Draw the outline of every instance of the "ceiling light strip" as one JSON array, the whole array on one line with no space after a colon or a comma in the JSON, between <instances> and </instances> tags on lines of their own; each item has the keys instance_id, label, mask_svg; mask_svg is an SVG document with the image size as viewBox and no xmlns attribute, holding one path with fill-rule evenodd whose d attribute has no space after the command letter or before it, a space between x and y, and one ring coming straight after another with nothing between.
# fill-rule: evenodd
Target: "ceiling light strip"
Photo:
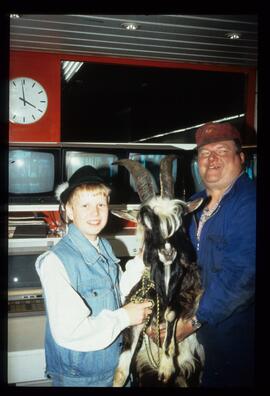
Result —
<instances>
[{"instance_id":1,"label":"ceiling light strip","mask_svg":"<svg viewBox=\"0 0 270 396\"><path fill-rule=\"evenodd\" d=\"M153 135L149 137L140 139L135 142L140 142L155 138L162 137L173 134L184 132L190 130L196 129L204 125L206 123L202 123L193 126L176 130L168 132L163 133L161 134ZM224 117L224 118L212 121L210 121L214 123L228 121L234 119L240 118L245 116L245 113L242 113L242 114L231 116Z\"/></svg>"},{"instance_id":2,"label":"ceiling light strip","mask_svg":"<svg viewBox=\"0 0 270 396\"><path fill-rule=\"evenodd\" d=\"M212 35L199 34L186 32L182 33L161 31L155 30L149 30L141 28L136 32L136 36L128 36L131 38L140 38L137 34L147 33L165 35L173 35L174 37L181 36L188 36L204 38L208 39L208 38L212 39L221 40L227 40L222 36L217 36L215 37ZM99 35L103 35L103 33L95 33L88 31L66 29L52 28L47 28L42 26L42 23L39 27L31 26L31 30L46 30L54 32L66 32L78 34L83 35L90 35L94 34ZM71 25L99 29L107 29L116 31L123 30L121 27L109 26L105 26L86 24L79 24L68 22L65 24ZM27 21L31 21L43 23L51 23L60 24L65 22L47 20L31 19L27 19ZM240 41L252 41L257 42L257 40L252 38L247 38L243 37ZM20 26L16 25L16 29L29 29L29 26ZM249 34L253 34L256 32L249 32ZM124 35L118 35L120 36L127 37ZM11 24L11 29L14 28ZM114 34L108 34L110 36ZM161 40L166 40L165 38Z\"/></svg>"},{"instance_id":3,"label":"ceiling light strip","mask_svg":"<svg viewBox=\"0 0 270 396\"><path fill-rule=\"evenodd\" d=\"M83 62L69 61L64 61L63 64L63 72L65 81L67 81L67 82L76 74L83 64Z\"/></svg>"}]
</instances>

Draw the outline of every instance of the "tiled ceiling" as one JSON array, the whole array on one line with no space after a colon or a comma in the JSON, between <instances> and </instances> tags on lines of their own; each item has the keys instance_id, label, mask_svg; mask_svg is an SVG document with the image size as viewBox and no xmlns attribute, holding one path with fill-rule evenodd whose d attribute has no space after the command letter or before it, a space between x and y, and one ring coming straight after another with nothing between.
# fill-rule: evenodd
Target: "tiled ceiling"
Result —
<instances>
[{"instance_id":1,"label":"tiled ceiling","mask_svg":"<svg viewBox=\"0 0 270 396\"><path fill-rule=\"evenodd\" d=\"M21 14L19 18L11 19L10 26L10 43L11 49L26 50L82 55L94 55L156 60L162 60L197 63L231 65L248 66L257 67L257 33L258 26L257 15L212 15L180 15L73 15L69 14L47 15ZM125 22L132 22L138 24L138 29L134 31L127 30L122 27ZM240 35L240 39L234 40L226 37L230 33L236 33Z\"/></svg>"}]
</instances>

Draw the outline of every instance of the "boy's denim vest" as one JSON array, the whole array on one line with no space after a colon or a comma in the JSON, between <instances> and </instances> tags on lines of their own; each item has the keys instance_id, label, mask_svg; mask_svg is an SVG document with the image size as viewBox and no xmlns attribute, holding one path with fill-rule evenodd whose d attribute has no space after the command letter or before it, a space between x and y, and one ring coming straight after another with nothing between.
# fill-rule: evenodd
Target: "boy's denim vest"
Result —
<instances>
[{"instance_id":1,"label":"boy's denim vest","mask_svg":"<svg viewBox=\"0 0 270 396\"><path fill-rule=\"evenodd\" d=\"M103 309L114 310L120 308L120 296L118 284L118 260L113 253L109 242L101 237L99 244L100 250L100 254L72 223L68 233L52 250L61 260L66 270L73 287L80 295L88 305L93 316L98 315ZM118 336L116 340L109 346L102 350L90 352L81 352L67 349L57 344L54 340L51 333L48 321L47 321L45 338L46 370L47 374L58 374L70 377L90 377L94 382L108 376L113 373L118 363L121 347L122 335Z\"/></svg>"}]
</instances>

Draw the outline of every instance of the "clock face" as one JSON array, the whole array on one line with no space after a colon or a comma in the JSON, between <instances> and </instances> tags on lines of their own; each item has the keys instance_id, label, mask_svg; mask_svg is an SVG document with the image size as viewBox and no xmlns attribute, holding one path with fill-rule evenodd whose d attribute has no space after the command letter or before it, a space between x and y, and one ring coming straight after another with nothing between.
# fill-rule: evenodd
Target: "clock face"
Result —
<instances>
[{"instance_id":1,"label":"clock face","mask_svg":"<svg viewBox=\"0 0 270 396\"><path fill-rule=\"evenodd\" d=\"M10 122L20 124L31 124L39 120L43 117L46 112L48 104L48 99L47 94L43 86L38 82L30 78L26 77L19 77L14 79L10 80L9 89L9 118Z\"/></svg>"}]
</instances>

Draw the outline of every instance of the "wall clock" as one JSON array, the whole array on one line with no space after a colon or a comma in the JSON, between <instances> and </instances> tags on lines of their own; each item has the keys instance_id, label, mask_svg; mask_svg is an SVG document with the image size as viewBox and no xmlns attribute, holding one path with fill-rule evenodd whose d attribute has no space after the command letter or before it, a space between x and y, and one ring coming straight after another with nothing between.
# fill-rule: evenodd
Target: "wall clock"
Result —
<instances>
[{"instance_id":1,"label":"wall clock","mask_svg":"<svg viewBox=\"0 0 270 396\"><path fill-rule=\"evenodd\" d=\"M42 118L45 114L47 110L48 103L48 99L46 91L44 87L37 81L31 78L27 77L16 77L18 78L11 79L9 85L9 118L10 122L18 124L31 124L36 122Z\"/></svg>"}]
</instances>

